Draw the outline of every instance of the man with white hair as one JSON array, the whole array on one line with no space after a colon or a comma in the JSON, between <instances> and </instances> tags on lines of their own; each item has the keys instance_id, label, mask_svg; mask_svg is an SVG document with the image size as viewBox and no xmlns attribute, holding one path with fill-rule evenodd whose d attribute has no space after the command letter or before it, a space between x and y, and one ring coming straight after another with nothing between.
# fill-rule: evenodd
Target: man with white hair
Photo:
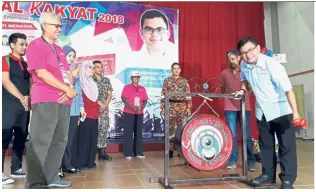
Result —
<instances>
[{"instance_id":1,"label":"man with white hair","mask_svg":"<svg viewBox=\"0 0 316 192\"><path fill-rule=\"evenodd\" d=\"M67 142L70 117L70 110L71 100L77 94L73 86L73 78L71 73L65 56L61 47L55 44L60 35L62 26L61 21L56 14L49 12L45 12L40 16L40 21L42 32L42 36L32 41L27 49L27 53L28 69L31 74L34 83L31 90L32 115L30 125L30 140L26 156L27 162L26 183L25 188L67 187L71 186L71 182L58 178L58 172Z\"/></svg>"}]
</instances>

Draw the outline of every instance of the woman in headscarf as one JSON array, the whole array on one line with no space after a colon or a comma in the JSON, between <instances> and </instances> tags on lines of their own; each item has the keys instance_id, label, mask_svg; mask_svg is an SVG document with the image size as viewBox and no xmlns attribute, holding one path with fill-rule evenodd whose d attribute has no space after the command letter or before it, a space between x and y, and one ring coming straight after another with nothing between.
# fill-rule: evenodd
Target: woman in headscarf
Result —
<instances>
[{"instance_id":1,"label":"woman in headscarf","mask_svg":"<svg viewBox=\"0 0 316 192\"><path fill-rule=\"evenodd\" d=\"M76 169L73 165L72 163L76 157L77 145L75 144L75 140L77 133L79 117L81 116L81 117L85 118L86 115L83 104L82 92L80 83L79 78L79 74L80 66L76 65L75 66L76 53L74 49L70 46L66 44L63 48L63 51L66 56L66 58L73 76L74 83L74 87L76 91L78 94L75 98L73 98L71 107L70 112L70 121L69 126L68 141L62 161L62 171L65 172L75 174L80 173L80 170ZM62 172L59 176L63 176Z\"/></svg>"},{"instance_id":2,"label":"woman in headscarf","mask_svg":"<svg viewBox=\"0 0 316 192\"><path fill-rule=\"evenodd\" d=\"M96 167L95 161L97 149L98 120L99 116L99 109L97 101L98 95L98 89L97 85L93 79L94 71L94 66L92 63L86 62L81 65L79 74L80 84L81 84L82 92L84 107L86 114L86 119L81 121L78 130L78 145L77 156L75 164L76 168L81 169L93 168Z\"/></svg>"}]
</instances>

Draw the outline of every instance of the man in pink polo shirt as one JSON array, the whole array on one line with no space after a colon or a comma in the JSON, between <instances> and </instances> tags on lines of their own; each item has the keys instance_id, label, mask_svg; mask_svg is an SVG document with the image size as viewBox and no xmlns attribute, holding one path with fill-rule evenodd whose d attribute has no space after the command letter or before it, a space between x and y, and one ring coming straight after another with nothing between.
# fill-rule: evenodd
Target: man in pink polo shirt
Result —
<instances>
[{"instance_id":1,"label":"man in pink polo shirt","mask_svg":"<svg viewBox=\"0 0 316 192\"><path fill-rule=\"evenodd\" d=\"M33 40L30 44L27 49L26 57L28 62L28 69L32 76L33 84L31 92L32 116L30 126L30 140L26 156L27 162L26 184L25 188L67 187L71 186L71 182L59 178L57 174L60 166L67 142L70 117L70 106L72 102L71 98L77 94L73 87L73 78L69 70L69 66L64 55L62 48L54 43L59 37L62 25L60 20L56 14L49 12L44 12L39 19L42 30L42 37Z\"/></svg>"},{"instance_id":2,"label":"man in pink polo shirt","mask_svg":"<svg viewBox=\"0 0 316 192\"><path fill-rule=\"evenodd\" d=\"M237 51L233 50L227 53L226 55L229 67L223 71L222 71L221 75L221 79L226 86L222 86L222 93L230 94L236 91L240 90L241 83L240 76L239 66L240 58ZM240 123L241 113L240 104L240 100L225 99L225 104L224 109L227 123L231 130L234 138L233 145L233 153L228 164L227 168L230 169L236 168L237 163L238 159L238 154L237 131L237 117ZM256 160L253 154L253 143L251 135L250 122L250 114L251 108L250 110L249 96L247 90L245 90L246 94L245 93L246 116L246 123L247 147L248 169L250 171L255 171L255 166Z\"/></svg>"},{"instance_id":3,"label":"man in pink polo shirt","mask_svg":"<svg viewBox=\"0 0 316 192\"><path fill-rule=\"evenodd\" d=\"M139 85L140 75L138 72L132 72L131 77L132 83L127 85L123 89L121 98L125 105L123 110L124 114L123 127L124 127L123 146L123 152L126 159L130 160L134 155L138 158L145 158L143 151L143 139L142 135L143 117L143 110L147 104L148 96L145 88ZM134 133L134 139L133 136L133 131Z\"/></svg>"}]
</instances>

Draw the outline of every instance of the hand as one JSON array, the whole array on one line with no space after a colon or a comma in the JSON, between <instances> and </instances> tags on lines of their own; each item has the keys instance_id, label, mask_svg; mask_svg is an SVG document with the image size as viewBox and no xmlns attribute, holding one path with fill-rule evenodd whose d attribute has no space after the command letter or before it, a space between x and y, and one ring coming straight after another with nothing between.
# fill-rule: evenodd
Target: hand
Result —
<instances>
[{"instance_id":1,"label":"hand","mask_svg":"<svg viewBox=\"0 0 316 192\"><path fill-rule=\"evenodd\" d=\"M58 99L58 103L63 103L69 100L69 98L66 93L62 92L58 95L62 96Z\"/></svg>"},{"instance_id":2,"label":"hand","mask_svg":"<svg viewBox=\"0 0 316 192\"><path fill-rule=\"evenodd\" d=\"M237 100L242 99L238 97L244 95L244 90L240 90L238 91L237 91L231 94L234 95L235 98L233 99Z\"/></svg>"},{"instance_id":3,"label":"hand","mask_svg":"<svg viewBox=\"0 0 316 192\"><path fill-rule=\"evenodd\" d=\"M29 109L29 105L30 107L29 100L29 96L23 96L20 100L21 103L27 112Z\"/></svg>"},{"instance_id":4,"label":"hand","mask_svg":"<svg viewBox=\"0 0 316 192\"><path fill-rule=\"evenodd\" d=\"M85 111L82 111L81 110L80 115L83 119L85 119L87 114L86 113Z\"/></svg>"},{"instance_id":5,"label":"hand","mask_svg":"<svg viewBox=\"0 0 316 192\"><path fill-rule=\"evenodd\" d=\"M76 96L77 94L77 93L74 88L68 87L66 91L65 92L65 93L69 99L70 99Z\"/></svg>"},{"instance_id":6,"label":"hand","mask_svg":"<svg viewBox=\"0 0 316 192\"><path fill-rule=\"evenodd\" d=\"M98 101L98 105L99 105L101 111L103 111L105 108L106 107L105 104L100 101Z\"/></svg>"},{"instance_id":7,"label":"hand","mask_svg":"<svg viewBox=\"0 0 316 192\"><path fill-rule=\"evenodd\" d=\"M191 116L192 112L191 114L191 109L189 108L187 108L187 116Z\"/></svg>"},{"instance_id":8,"label":"hand","mask_svg":"<svg viewBox=\"0 0 316 192\"><path fill-rule=\"evenodd\" d=\"M76 69L72 71L72 73L73 77L79 76L78 75L80 71L80 68L78 66Z\"/></svg>"},{"instance_id":9,"label":"hand","mask_svg":"<svg viewBox=\"0 0 316 192\"><path fill-rule=\"evenodd\" d=\"M136 106L134 108L134 112L139 113L140 109L140 107Z\"/></svg>"},{"instance_id":10,"label":"hand","mask_svg":"<svg viewBox=\"0 0 316 192\"><path fill-rule=\"evenodd\" d=\"M23 96L20 100L20 101L23 106L28 105L29 101L29 97L27 96Z\"/></svg>"}]
</instances>

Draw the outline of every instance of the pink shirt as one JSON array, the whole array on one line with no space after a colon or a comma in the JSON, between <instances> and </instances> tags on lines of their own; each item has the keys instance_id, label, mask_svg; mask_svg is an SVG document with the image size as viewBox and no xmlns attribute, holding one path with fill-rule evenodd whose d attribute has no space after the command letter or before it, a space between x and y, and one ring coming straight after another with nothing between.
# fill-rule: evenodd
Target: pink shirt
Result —
<instances>
[{"instance_id":1,"label":"pink shirt","mask_svg":"<svg viewBox=\"0 0 316 192\"><path fill-rule=\"evenodd\" d=\"M131 84L127 84L123 89L121 97L126 98L129 103L133 106L134 106L134 99L136 96L137 94L140 98L140 106L142 106L144 100L148 100L148 96L145 88L139 85L136 87L135 87ZM130 109L126 106L124 106L123 112L125 112L131 114L135 114L135 112ZM142 110L137 114L143 114L143 110Z\"/></svg>"},{"instance_id":2,"label":"pink shirt","mask_svg":"<svg viewBox=\"0 0 316 192\"><path fill-rule=\"evenodd\" d=\"M226 88L225 89L225 94L230 94L241 89L241 83L240 76L240 72L236 72L234 75L234 72L229 68L222 71L221 75L221 79L227 86L231 88L232 89ZM240 100L226 99L225 98L224 110L227 111L240 111ZM250 105L248 92L246 91L245 95L245 99L246 111L251 111Z\"/></svg>"},{"instance_id":3,"label":"pink shirt","mask_svg":"<svg viewBox=\"0 0 316 192\"><path fill-rule=\"evenodd\" d=\"M30 42L29 46L28 46L26 51L26 55L28 66L28 70L32 76L33 83L31 91L31 103L33 104L45 102L43 103L57 103L60 96L61 91L47 84L40 79L36 75L35 70L41 69L45 69L61 82L65 82L63 80L60 64L61 61L63 67L65 71L69 71L69 66L67 62L64 54L62 48L55 44L48 44L40 37ZM68 100L64 104L71 106L72 100ZM58 56L52 51L57 51Z\"/></svg>"}]
</instances>

